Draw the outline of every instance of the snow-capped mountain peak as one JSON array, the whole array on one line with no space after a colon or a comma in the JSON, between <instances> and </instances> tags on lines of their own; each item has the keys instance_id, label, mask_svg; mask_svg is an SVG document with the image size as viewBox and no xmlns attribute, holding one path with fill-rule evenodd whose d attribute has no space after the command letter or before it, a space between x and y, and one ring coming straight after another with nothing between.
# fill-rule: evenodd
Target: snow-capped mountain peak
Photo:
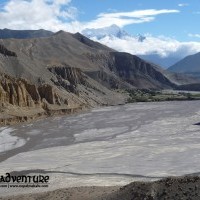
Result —
<instances>
[{"instance_id":1,"label":"snow-capped mountain peak","mask_svg":"<svg viewBox=\"0 0 200 200\"><path fill-rule=\"evenodd\" d=\"M116 25L114 24L108 27L96 29L86 29L82 31L82 34L89 38L97 38L95 39L99 40L106 37L116 37L121 39L126 37L129 36L130 36L127 32L123 30L119 27Z\"/></svg>"}]
</instances>

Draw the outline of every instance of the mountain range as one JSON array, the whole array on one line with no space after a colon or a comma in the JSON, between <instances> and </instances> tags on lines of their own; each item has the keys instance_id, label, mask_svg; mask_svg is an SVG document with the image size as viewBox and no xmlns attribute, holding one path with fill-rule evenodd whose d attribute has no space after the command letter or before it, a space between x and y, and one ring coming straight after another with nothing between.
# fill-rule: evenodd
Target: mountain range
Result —
<instances>
[{"instance_id":1,"label":"mountain range","mask_svg":"<svg viewBox=\"0 0 200 200\"><path fill-rule=\"evenodd\" d=\"M95 39L100 40L108 36L109 37L115 37L123 39L123 38L130 37L130 35L125 31L121 29L116 25L111 25L113 26L103 28L95 29L84 29L82 32L82 34L89 38L97 38Z\"/></svg>"},{"instance_id":2,"label":"mountain range","mask_svg":"<svg viewBox=\"0 0 200 200\"><path fill-rule=\"evenodd\" d=\"M191 55L186 57L178 62L172 66L168 68L168 70L174 72L183 73L188 75L197 76L195 77L200 77L200 53L196 53L198 54Z\"/></svg>"},{"instance_id":3,"label":"mountain range","mask_svg":"<svg viewBox=\"0 0 200 200\"><path fill-rule=\"evenodd\" d=\"M50 36L54 34L53 32L42 29L38 30L16 30L4 29L0 29L0 39L4 39L13 38L20 39L35 38L46 37Z\"/></svg>"},{"instance_id":4,"label":"mountain range","mask_svg":"<svg viewBox=\"0 0 200 200\"><path fill-rule=\"evenodd\" d=\"M26 121L33 118L58 113L70 113L79 110L100 105L112 105L124 103L127 98L127 94L119 91L129 89L169 89L175 88L181 85L193 84L199 82L186 76L173 73L165 70L134 55L114 50L97 42L91 40L79 33L73 34L61 31L46 37L34 37L32 33L28 34L30 38L22 39L13 39L13 35L10 39L0 39L0 83L1 123L6 124L21 121ZM23 32L19 31L20 35Z\"/></svg>"},{"instance_id":5,"label":"mountain range","mask_svg":"<svg viewBox=\"0 0 200 200\"><path fill-rule=\"evenodd\" d=\"M132 35L123 30L119 27L115 25L111 25L113 26L103 28L95 29L86 29L81 32L83 35L93 40L101 43L107 46L118 51L130 53L136 55L145 60L149 62L160 66L164 68L168 68L175 64L187 56L193 53L195 48L191 51L189 46L183 44L184 48L177 46L177 49L171 48L170 45L176 44L178 41L172 41L166 38L156 38L149 35L143 35L139 34L135 36ZM0 29L0 39L7 39L11 38L20 39L25 39L47 37L52 36L54 33L53 32L41 29L39 30L20 30ZM200 52L200 46L199 49Z\"/></svg>"}]
</instances>

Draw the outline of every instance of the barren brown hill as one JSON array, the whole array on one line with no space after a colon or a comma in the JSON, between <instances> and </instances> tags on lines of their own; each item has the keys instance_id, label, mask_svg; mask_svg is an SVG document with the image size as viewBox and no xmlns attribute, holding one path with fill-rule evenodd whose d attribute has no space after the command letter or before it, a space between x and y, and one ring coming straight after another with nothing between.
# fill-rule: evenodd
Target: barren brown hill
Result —
<instances>
[{"instance_id":1,"label":"barren brown hill","mask_svg":"<svg viewBox=\"0 0 200 200\"><path fill-rule=\"evenodd\" d=\"M172 88L179 84L194 83L184 77L170 75L160 68L128 53L121 53L107 47L91 40L78 33L72 34L62 31L60 31L51 36L42 38L20 39L0 39L0 91L1 113L1 123L8 123L26 120L43 115L49 115L53 113L63 113L98 105L111 105L125 102L126 95L116 92L115 89L153 88L155 89Z\"/></svg>"}]
</instances>

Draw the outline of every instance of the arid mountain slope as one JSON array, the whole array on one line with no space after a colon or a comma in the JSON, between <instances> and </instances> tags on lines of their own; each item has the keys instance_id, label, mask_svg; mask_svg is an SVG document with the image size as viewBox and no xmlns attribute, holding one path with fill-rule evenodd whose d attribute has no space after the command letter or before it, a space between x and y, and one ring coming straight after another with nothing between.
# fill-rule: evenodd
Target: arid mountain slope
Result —
<instances>
[{"instance_id":1,"label":"arid mountain slope","mask_svg":"<svg viewBox=\"0 0 200 200\"><path fill-rule=\"evenodd\" d=\"M24 111L31 113L30 109L36 112L37 108L39 113L51 114L54 111L62 110L62 112L73 108L81 109L89 106L118 104L125 102L126 96L113 90L116 89L152 88L156 89L173 88L178 84L179 80L175 77L169 76L164 70L137 57L130 54L117 52L105 46L91 40L78 33L74 34L67 33L63 31L59 32L49 37L26 39L0 39L0 66L1 80L0 84L2 109L9 117L11 112L14 116L19 113L18 109L21 108L20 115L23 115ZM182 84L186 84L188 80L182 78ZM16 112L11 111L16 108Z\"/></svg>"},{"instance_id":2,"label":"arid mountain slope","mask_svg":"<svg viewBox=\"0 0 200 200\"><path fill-rule=\"evenodd\" d=\"M68 66L78 68L84 72L105 74L108 76L118 80L122 84L118 84L118 88L124 85L121 78L126 81L128 78L135 79L136 81L131 81L131 84L136 87L149 88L154 88L171 87L172 85L166 76L155 66L146 62L139 58L126 53L119 53L105 46L90 40L80 34L72 34L61 31L50 37L18 40L14 39L10 39L2 40L0 43L1 44L11 51L16 53L17 57L10 59L1 59L0 70L13 76L26 78L37 83L38 79L39 78L45 81L49 82L52 76L48 69L49 67L56 66ZM126 74L121 72L126 68ZM130 75L134 73L134 78ZM141 83L137 81L141 79Z\"/></svg>"}]
</instances>

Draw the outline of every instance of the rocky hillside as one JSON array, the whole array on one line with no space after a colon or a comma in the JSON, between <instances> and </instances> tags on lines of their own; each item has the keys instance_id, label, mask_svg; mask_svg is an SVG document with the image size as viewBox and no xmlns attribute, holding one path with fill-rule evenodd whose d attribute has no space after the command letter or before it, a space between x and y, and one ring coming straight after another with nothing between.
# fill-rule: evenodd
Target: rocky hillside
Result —
<instances>
[{"instance_id":1,"label":"rocky hillside","mask_svg":"<svg viewBox=\"0 0 200 200\"><path fill-rule=\"evenodd\" d=\"M56 113L72 112L70 110L78 110L99 105L107 105L120 104L126 102L126 95L115 90L122 89L147 88L159 89L168 88L173 88L181 82L180 84L193 83L186 79L170 75L158 67L130 54L117 52L105 46L91 40L78 33L74 34L67 33L63 31L59 32L49 37L26 39L5 39L0 41L0 85L1 123L10 123L14 119L18 121L40 115L50 115Z\"/></svg>"},{"instance_id":2,"label":"rocky hillside","mask_svg":"<svg viewBox=\"0 0 200 200\"><path fill-rule=\"evenodd\" d=\"M189 199L194 200L198 200L200 197L200 189L199 191L200 178L197 176L186 176L184 177L171 177L163 179L158 181L152 182L134 182L128 185L121 188L116 192L104 198L106 200L133 200L131 199L138 200L163 200L167 199L172 200L178 199L189 200ZM96 198L99 199L101 198Z\"/></svg>"}]
</instances>

